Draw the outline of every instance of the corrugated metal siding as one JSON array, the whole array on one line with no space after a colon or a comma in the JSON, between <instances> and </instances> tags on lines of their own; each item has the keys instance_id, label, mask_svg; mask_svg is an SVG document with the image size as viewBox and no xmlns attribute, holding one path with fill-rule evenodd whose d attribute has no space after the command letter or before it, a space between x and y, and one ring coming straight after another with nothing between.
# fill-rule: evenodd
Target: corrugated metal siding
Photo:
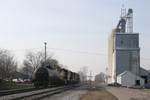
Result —
<instances>
[{"instance_id":1,"label":"corrugated metal siding","mask_svg":"<svg viewBox=\"0 0 150 100\"><path fill-rule=\"evenodd\" d=\"M117 79L118 79L117 82L121 84L123 85L121 86L131 86L135 84L135 80L140 80L140 85L144 85L144 79L139 76L137 76L133 73L129 71L126 72L126 73L118 76ZM120 81L121 81L121 82L120 83Z\"/></svg>"}]
</instances>

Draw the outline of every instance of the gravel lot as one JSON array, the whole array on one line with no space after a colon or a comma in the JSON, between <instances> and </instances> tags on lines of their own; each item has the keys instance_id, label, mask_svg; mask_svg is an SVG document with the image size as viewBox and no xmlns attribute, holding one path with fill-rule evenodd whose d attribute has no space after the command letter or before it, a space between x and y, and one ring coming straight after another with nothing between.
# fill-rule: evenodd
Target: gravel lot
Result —
<instances>
[{"instance_id":1,"label":"gravel lot","mask_svg":"<svg viewBox=\"0 0 150 100\"><path fill-rule=\"evenodd\" d=\"M63 92L59 94L57 94L53 96L47 97L40 100L79 100L81 94L82 94L86 93L88 88L92 86L88 85L83 85L80 87L76 88L72 90L69 90L65 92Z\"/></svg>"},{"instance_id":2,"label":"gravel lot","mask_svg":"<svg viewBox=\"0 0 150 100\"><path fill-rule=\"evenodd\" d=\"M119 87L111 87L105 86L105 89L114 95L120 100L150 100L150 93L146 92L143 90L134 89Z\"/></svg>"},{"instance_id":3,"label":"gravel lot","mask_svg":"<svg viewBox=\"0 0 150 100\"><path fill-rule=\"evenodd\" d=\"M93 85L86 84L79 86L81 87L75 88L72 90L70 90L63 92L62 93L51 96L41 99L42 100L150 100L150 90L144 90L132 89L120 87L109 87L103 84L99 84L98 82L98 84L94 83ZM5 100L10 100L8 99L13 98L13 94L12 96L4 96L6 97ZM4 100L5 99L0 97L0 100ZM22 93L18 95L18 96L22 95ZM17 97L17 94L16 95Z\"/></svg>"},{"instance_id":4,"label":"gravel lot","mask_svg":"<svg viewBox=\"0 0 150 100\"><path fill-rule=\"evenodd\" d=\"M59 94L57 94L53 96L47 97L40 100L118 100L115 96L108 92L100 85L95 85L97 84L91 85L86 84L82 85L81 86L81 87L76 88L72 90L69 90L65 92L63 92Z\"/></svg>"}]
</instances>

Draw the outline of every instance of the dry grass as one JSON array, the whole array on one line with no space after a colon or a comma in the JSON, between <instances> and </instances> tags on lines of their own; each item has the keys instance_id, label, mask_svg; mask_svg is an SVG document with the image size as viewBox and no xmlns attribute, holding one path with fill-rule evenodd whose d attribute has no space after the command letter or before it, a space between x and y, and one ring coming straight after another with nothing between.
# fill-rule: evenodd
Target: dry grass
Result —
<instances>
[{"instance_id":1,"label":"dry grass","mask_svg":"<svg viewBox=\"0 0 150 100\"><path fill-rule=\"evenodd\" d=\"M83 94L80 96L80 100L118 100L115 96L108 92L102 87L98 88L93 88L89 89L89 91L87 93Z\"/></svg>"},{"instance_id":2,"label":"dry grass","mask_svg":"<svg viewBox=\"0 0 150 100\"><path fill-rule=\"evenodd\" d=\"M0 90L4 90L17 89L27 88L31 88L35 86L34 85L29 83L7 83L3 84L1 87L0 85Z\"/></svg>"}]
</instances>

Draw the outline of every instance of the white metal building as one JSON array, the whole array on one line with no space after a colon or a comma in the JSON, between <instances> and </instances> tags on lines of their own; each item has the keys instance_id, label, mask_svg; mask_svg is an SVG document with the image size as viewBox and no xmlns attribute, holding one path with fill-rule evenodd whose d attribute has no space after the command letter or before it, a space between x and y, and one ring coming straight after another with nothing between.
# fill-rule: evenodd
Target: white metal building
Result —
<instances>
[{"instance_id":1,"label":"white metal building","mask_svg":"<svg viewBox=\"0 0 150 100\"><path fill-rule=\"evenodd\" d=\"M129 71L126 71L121 74L117 76L117 82L121 84L123 86L130 86L135 85L135 81L138 80L139 80L139 84L142 85L146 84L144 83L144 79L140 77L140 76L133 73Z\"/></svg>"}]
</instances>

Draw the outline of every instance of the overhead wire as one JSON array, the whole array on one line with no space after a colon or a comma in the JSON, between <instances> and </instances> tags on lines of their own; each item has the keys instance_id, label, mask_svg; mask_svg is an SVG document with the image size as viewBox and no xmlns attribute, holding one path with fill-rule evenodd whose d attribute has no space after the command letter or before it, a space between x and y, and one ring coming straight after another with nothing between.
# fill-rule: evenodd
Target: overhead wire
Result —
<instances>
[{"instance_id":1,"label":"overhead wire","mask_svg":"<svg viewBox=\"0 0 150 100\"><path fill-rule=\"evenodd\" d=\"M102 56L110 56L106 54L95 53L93 52L79 51L78 51L66 49L59 48L47 47L47 49L52 49L62 51L75 53L88 54ZM40 48L34 48L24 49L12 50L8 50L9 51L28 51L32 50L43 49L43 47L38 47ZM150 60L149 58L139 58L142 60ZM5 49L3 50L7 50L7 49ZM121 57L120 55L119 57Z\"/></svg>"},{"instance_id":2,"label":"overhead wire","mask_svg":"<svg viewBox=\"0 0 150 100\"><path fill-rule=\"evenodd\" d=\"M96 53L83 51L78 51L65 49L55 48L47 48L49 49L53 49L63 51L76 53L82 53L95 55L108 56L108 55Z\"/></svg>"}]
</instances>

